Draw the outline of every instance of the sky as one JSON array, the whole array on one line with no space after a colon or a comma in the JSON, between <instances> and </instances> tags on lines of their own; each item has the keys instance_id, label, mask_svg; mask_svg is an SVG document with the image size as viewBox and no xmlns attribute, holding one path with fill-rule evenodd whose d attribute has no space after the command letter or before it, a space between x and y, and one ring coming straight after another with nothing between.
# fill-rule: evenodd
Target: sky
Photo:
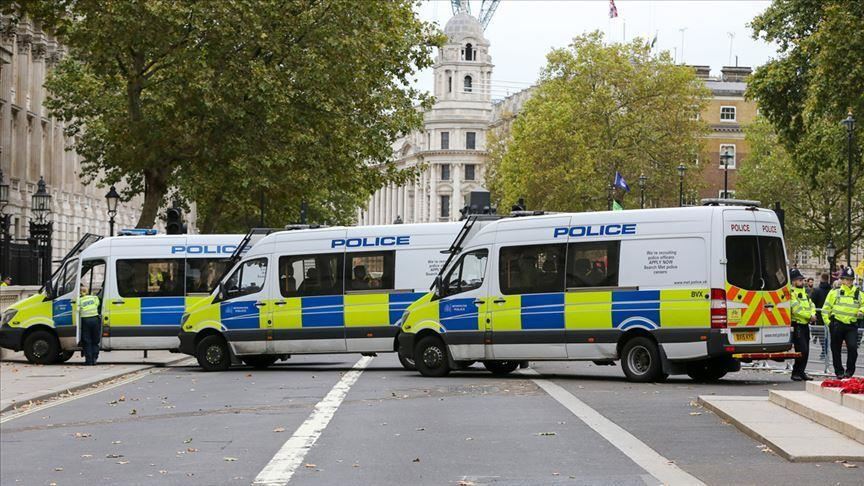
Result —
<instances>
[{"instance_id":1,"label":"sky","mask_svg":"<svg viewBox=\"0 0 864 486\"><path fill-rule=\"evenodd\" d=\"M619 18L609 20L609 0L502 0L485 32L491 44L490 50L495 67L493 73L493 98L497 99L528 86L536 81L550 49L566 46L575 35L600 29L610 41L632 40L635 36L650 39L657 35L656 48L670 51L680 63L711 65L712 76L718 76L722 65L735 65L737 56L738 65L756 67L767 61L777 53L775 47L760 40L752 40L752 30L746 25L771 4L766 0L615 0ZM452 14L450 0L424 0L417 12L423 20L437 23L442 29ZM417 88L432 91L432 71L428 68L417 75ZM473 15L478 15L481 0L469 1ZM730 32L733 36L730 59Z\"/></svg>"}]
</instances>

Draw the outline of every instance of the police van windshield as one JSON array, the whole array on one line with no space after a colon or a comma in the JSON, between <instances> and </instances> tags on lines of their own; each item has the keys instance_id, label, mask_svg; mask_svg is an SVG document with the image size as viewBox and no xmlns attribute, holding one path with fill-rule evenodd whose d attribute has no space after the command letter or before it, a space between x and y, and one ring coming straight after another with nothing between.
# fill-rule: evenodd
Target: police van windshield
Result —
<instances>
[{"instance_id":1,"label":"police van windshield","mask_svg":"<svg viewBox=\"0 0 864 486\"><path fill-rule=\"evenodd\" d=\"M747 290L778 290L787 284L787 270L783 243L782 238L762 236L726 236L727 280L731 285Z\"/></svg>"}]
</instances>

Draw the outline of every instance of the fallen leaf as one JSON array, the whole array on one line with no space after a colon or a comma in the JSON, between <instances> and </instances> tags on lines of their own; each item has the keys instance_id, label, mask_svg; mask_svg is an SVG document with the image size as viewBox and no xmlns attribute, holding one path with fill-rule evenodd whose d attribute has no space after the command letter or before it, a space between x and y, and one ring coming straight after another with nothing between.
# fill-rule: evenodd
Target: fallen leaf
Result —
<instances>
[{"instance_id":1,"label":"fallen leaf","mask_svg":"<svg viewBox=\"0 0 864 486\"><path fill-rule=\"evenodd\" d=\"M841 464L846 468L856 468L859 467L855 464L844 462Z\"/></svg>"},{"instance_id":2,"label":"fallen leaf","mask_svg":"<svg viewBox=\"0 0 864 486\"><path fill-rule=\"evenodd\" d=\"M118 440L116 441L112 441L112 444L120 444L123 442Z\"/></svg>"},{"instance_id":3,"label":"fallen leaf","mask_svg":"<svg viewBox=\"0 0 864 486\"><path fill-rule=\"evenodd\" d=\"M558 434L555 432L542 432L537 435L542 436L554 436Z\"/></svg>"},{"instance_id":4,"label":"fallen leaf","mask_svg":"<svg viewBox=\"0 0 864 486\"><path fill-rule=\"evenodd\" d=\"M63 467L56 467L55 466L54 471L63 471Z\"/></svg>"},{"instance_id":5,"label":"fallen leaf","mask_svg":"<svg viewBox=\"0 0 864 486\"><path fill-rule=\"evenodd\" d=\"M121 454L108 454L107 453L106 458L118 458L125 457Z\"/></svg>"},{"instance_id":6,"label":"fallen leaf","mask_svg":"<svg viewBox=\"0 0 864 486\"><path fill-rule=\"evenodd\" d=\"M125 402L126 398L125 395L121 395L118 399L119 402Z\"/></svg>"},{"instance_id":7,"label":"fallen leaf","mask_svg":"<svg viewBox=\"0 0 864 486\"><path fill-rule=\"evenodd\" d=\"M191 443L193 439L192 438L188 438L183 441L184 445L185 444Z\"/></svg>"},{"instance_id":8,"label":"fallen leaf","mask_svg":"<svg viewBox=\"0 0 864 486\"><path fill-rule=\"evenodd\" d=\"M283 427L278 427L274 429L273 430L274 433L278 433L285 432L285 428Z\"/></svg>"},{"instance_id":9,"label":"fallen leaf","mask_svg":"<svg viewBox=\"0 0 864 486\"><path fill-rule=\"evenodd\" d=\"M223 460L227 462L234 462L238 460L237 458L231 457L224 457Z\"/></svg>"},{"instance_id":10,"label":"fallen leaf","mask_svg":"<svg viewBox=\"0 0 864 486\"><path fill-rule=\"evenodd\" d=\"M417 428L416 431L425 431L425 428L423 427L419 427L421 428Z\"/></svg>"},{"instance_id":11,"label":"fallen leaf","mask_svg":"<svg viewBox=\"0 0 864 486\"><path fill-rule=\"evenodd\" d=\"M411 462L418 463L420 462L420 458L418 457L416 458Z\"/></svg>"},{"instance_id":12,"label":"fallen leaf","mask_svg":"<svg viewBox=\"0 0 864 486\"><path fill-rule=\"evenodd\" d=\"M163 474L167 474L167 470L159 470L159 473L165 475Z\"/></svg>"},{"instance_id":13,"label":"fallen leaf","mask_svg":"<svg viewBox=\"0 0 864 486\"><path fill-rule=\"evenodd\" d=\"M186 452L192 453L197 452L198 452L198 449L196 448L190 448L192 447L188 448L187 447Z\"/></svg>"},{"instance_id":14,"label":"fallen leaf","mask_svg":"<svg viewBox=\"0 0 864 486\"><path fill-rule=\"evenodd\" d=\"M304 467L309 468L314 468L318 466L315 464L310 463L306 463L304 466Z\"/></svg>"},{"instance_id":15,"label":"fallen leaf","mask_svg":"<svg viewBox=\"0 0 864 486\"><path fill-rule=\"evenodd\" d=\"M83 454L82 453L81 458L91 458L94 457L90 454Z\"/></svg>"},{"instance_id":16,"label":"fallen leaf","mask_svg":"<svg viewBox=\"0 0 864 486\"><path fill-rule=\"evenodd\" d=\"M693 416L697 416L701 415L701 412L690 412L689 415Z\"/></svg>"},{"instance_id":17,"label":"fallen leaf","mask_svg":"<svg viewBox=\"0 0 864 486\"><path fill-rule=\"evenodd\" d=\"M91 437L91 434L89 433L76 432L75 435L76 438L86 438Z\"/></svg>"},{"instance_id":18,"label":"fallen leaf","mask_svg":"<svg viewBox=\"0 0 864 486\"><path fill-rule=\"evenodd\" d=\"M120 460L122 461L117 461L116 464L124 465L129 463L129 461L127 460Z\"/></svg>"},{"instance_id":19,"label":"fallen leaf","mask_svg":"<svg viewBox=\"0 0 864 486\"><path fill-rule=\"evenodd\" d=\"M465 441L466 439L466 441L470 441L474 439L471 437L466 437Z\"/></svg>"},{"instance_id":20,"label":"fallen leaf","mask_svg":"<svg viewBox=\"0 0 864 486\"><path fill-rule=\"evenodd\" d=\"M360 466L358 463L354 463L353 465L352 463L352 467L357 468L361 467Z\"/></svg>"},{"instance_id":21,"label":"fallen leaf","mask_svg":"<svg viewBox=\"0 0 864 486\"><path fill-rule=\"evenodd\" d=\"M137 411L136 409L132 409L129 413L131 415L137 415Z\"/></svg>"}]
</instances>

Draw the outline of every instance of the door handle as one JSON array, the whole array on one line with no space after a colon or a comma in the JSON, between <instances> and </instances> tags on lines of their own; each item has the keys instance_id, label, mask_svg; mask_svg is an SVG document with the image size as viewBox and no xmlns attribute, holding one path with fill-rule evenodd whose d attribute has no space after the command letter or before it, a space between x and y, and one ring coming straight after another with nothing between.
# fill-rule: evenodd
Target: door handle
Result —
<instances>
[{"instance_id":1,"label":"door handle","mask_svg":"<svg viewBox=\"0 0 864 486\"><path fill-rule=\"evenodd\" d=\"M120 305L125 304L125 301L123 300L114 300L113 299L112 304L116 305Z\"/></svg>"},{"instance_id":2,"label":"door handle","mask_svg":"<svg viewBox=\"0 0 864 486\"><path fill-rule=\"evenodd\" d=\"M764 304L763 307L767 309L773 309L775 307L774 304Z\"/></svg>"},{"instance_id":3,"label":"door handle","mask_svg":"<svg viewBox=\"0 0 864 486\"><path fill-rule=\"evenodd\" d=\"M485 300L480 299L478 298L473 301L474 304L478 306L481 305L485 304Z\"/></svg>"},{"instance_id":4,"label":"door handle","mask_svg":"<svg viewBox=\"0 0 864 486\"><path fill-rule=\"evenodd\" d=\"M497 304L501 304L506 303L506 299L502 298L498 298L498 299L493 300L493 303Z\"/></svg>"},{"instance_id":5,"label":"door handle","mask_svg":"<svg viewBox=\"0 0 864 486\"><path fill-rule=\"evenodd\" d=\"M253 305L257 307L262 307L266 305L266 303L264 302L259 302L261 301L253 303L255 304Z\"/></svg>"},{"instance_id":6,"label":"door handle","mask_svg":"<svg viewBox=\"0 0 864 486\"><path fill-rule=\"evenodd\" d=\"M287 302L283 300L278 301L274 302L274 306L275 305L279 306L286 305Z\"/></svg>"}]
</instances>

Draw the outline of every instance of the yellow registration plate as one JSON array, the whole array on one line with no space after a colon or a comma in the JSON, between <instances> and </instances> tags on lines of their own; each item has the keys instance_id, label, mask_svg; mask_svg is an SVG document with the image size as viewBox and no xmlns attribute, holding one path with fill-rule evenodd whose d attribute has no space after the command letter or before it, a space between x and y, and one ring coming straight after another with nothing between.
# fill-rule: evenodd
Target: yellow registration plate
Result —
<instances>
[{"instance_id":1,"label":"yellow registration plate","mask_svg":"<svg viewBox=\"0 0 864 486\"><path fill-rule=\"evenodd\" d=\"M734 332L733 335L735 338L735 342L756 342L756 332L747 332Z\"/></svg>"}]
</instances>

